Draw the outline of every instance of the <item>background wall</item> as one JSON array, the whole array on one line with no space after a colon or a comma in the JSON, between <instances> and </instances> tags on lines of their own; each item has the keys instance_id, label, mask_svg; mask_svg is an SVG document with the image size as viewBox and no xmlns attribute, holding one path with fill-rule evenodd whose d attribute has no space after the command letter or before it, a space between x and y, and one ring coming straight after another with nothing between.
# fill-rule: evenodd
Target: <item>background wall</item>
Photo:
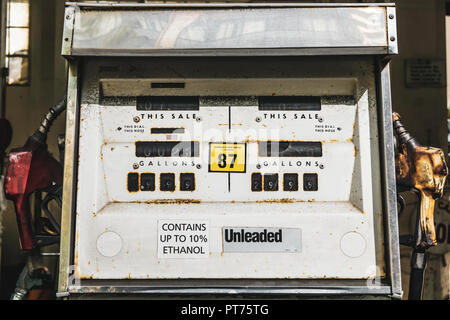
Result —
<instances>
[{"instance_id":1,"label":"background wall","mask_svg":"<svg viewBox=\"0 0 450 320\"><path fill-rule=\"evenodd\" d=\"M442 148L447 151L447 105L446 88L406 88L405 83L405 59L416 58L446 59L445 22L445 2L441 0L397 0L399 50L400 54L392 59L392 82L394 110L401 114L410 132L422 143ZM9 87L7 91L7 106L6 117L11 121L14 131L11 147L21 146L37 127L50 106L62 97L66 83L65 62L60 53L64 4L64 0L33 0L31 10L31 85L27 87ZM3 214L4 233L3 244L3 268L13 269L25 261L19 247L15 214L10 202L8 208ZM427 289L426 298L448 298L448 280L450 257L446 261L444 256L440 254L432 257L427 277L434 280L430 282L431 288ZM58 158L56 135L64 132L65 119L63 114L54 124L48 139L49 149ZM409 262L409 250L402 247L403 286L407 297ZM401 230L407 230L410 222L402 220ZM448 261L446 267L443 262Z\"/></svg>"},{"instance_id":2,"label":"background wall","mask_svg":"<svg viewBox=\"0 0 450 320\"><path fill-rule=\"evenodd\" d=\"M13 128L13 138L10 145L10 149L16 147L22 146L26 140L38 127L40 122L50 107L64 95L66 81L65 60L60 56L64 7L64 1L58 0L31 0L30 32L31 66L31 84L27 87L8 87L6 93L6 118L10 121ZM3 215L2 276L5 281L9 281L17 270L17 266L24 264L24 256L20 249L15 214L12 202L8 201L8 206ZM51 153L58 159L58 153L56 136L65 132L65 112L54 124L49 135L47 142ZM0 285L6 285L3 280Z\"/></svg>"},{"instance_id":3,"label":"background wall","mask_svg":"<svg viewBox=\"0 0 450 320\"><path fill-rule=\"evenodd\" d=\"M445 1L437 0L399 0L395 2L397 6L399 55L393 58L391 71L392 79L392 90L393 110L399 112L411 134L423 144L438 147L447 150L447 106L446 87L434 88L407 88L405 84L405 59L446 59L445 16ZM438 254L432 253L429 260L426 277L427 286L423 296L428 299L449 299L449 282L448 277L450 270L448 265L450 256L438 251ZM408 293L410 262L410 249L401 246L402 266L402 280L405 299ZM409 203L410 207L400 221L400 234L407 234L410 230L410 217L414 217L417 203L413 198Z\"/></svg>"}]
</instances>

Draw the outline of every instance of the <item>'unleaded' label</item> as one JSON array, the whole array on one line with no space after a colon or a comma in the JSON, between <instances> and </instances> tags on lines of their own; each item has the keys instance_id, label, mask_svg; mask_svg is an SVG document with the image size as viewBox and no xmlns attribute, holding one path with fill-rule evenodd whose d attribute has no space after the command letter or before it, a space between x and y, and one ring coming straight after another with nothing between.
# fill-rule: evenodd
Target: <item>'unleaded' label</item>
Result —
<instances>
[{"instance_id":1,"label":"'unleaded' label","mask_svg":"<svg viewBox=\"0 0 450 320\"><path fill-rule=\"evenodd\" d=\"M158 220L158 258L205 258L209 256L209 221L177 220Z\"/></svg>"},{"instance_id":2,"label":"'unleaded' label","mask_svg":"<svg viewBox=\"0 0 450 320\"><path fill-rule=\"evenodd\" d=\"M301 252L301 229L290 228L238 227L224 227L222 231L223 239L223 252Z\"/></svg>"}]
</instances>

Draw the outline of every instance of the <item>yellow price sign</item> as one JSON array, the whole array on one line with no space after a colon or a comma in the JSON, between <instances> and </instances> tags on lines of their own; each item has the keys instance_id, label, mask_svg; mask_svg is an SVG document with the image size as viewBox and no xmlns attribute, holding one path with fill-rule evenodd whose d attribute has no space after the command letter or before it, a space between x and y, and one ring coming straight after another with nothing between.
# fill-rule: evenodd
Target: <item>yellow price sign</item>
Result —
<instances>
[{"instance_id":1,"label":"yellow price sign","mask_svg":"<svg viewBox=\"0 0 450 320\"><path fill-rule=\"evenodd\" d=\"M246 172L246 143L210 143L209 172Z\"/></svg>"}]
</instances>

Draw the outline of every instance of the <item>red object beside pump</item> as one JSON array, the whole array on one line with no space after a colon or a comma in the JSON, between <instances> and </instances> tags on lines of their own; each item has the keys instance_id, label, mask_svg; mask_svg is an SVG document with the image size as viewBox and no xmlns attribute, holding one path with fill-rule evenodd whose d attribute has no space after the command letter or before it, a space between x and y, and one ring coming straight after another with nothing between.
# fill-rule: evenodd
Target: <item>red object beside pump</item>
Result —
<instances>
[{"instance_id":1,"label":"red object beside pump","mask_svg":"<svg viewBox=\"0 0 450 320\"><path fill-rule=\"evenodd\" d=\"M23 250L32 250L36 245L35 235L33 230L32 219L29 202L29 197L34 191L48 187L54 184L62 184L63 170L61 164L55 159L50 154L47 150L47 146L36 140L31 135L23 147L11 150L9 157L9 164L6 170L5 181L5 190L6 198L13 201L15 205L18 226L21 246Z\"/></svg>"}]
</instances>

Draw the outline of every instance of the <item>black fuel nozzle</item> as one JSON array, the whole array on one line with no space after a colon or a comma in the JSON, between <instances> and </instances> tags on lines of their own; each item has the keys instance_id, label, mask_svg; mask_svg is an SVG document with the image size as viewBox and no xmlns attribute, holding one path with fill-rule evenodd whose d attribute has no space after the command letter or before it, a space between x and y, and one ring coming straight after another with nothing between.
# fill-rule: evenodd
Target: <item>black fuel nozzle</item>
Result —
<instances>
[{"instance_id":1,"label":"black fuel nozzle","mask_svg":"<svg viewBox=\"0 0 450 320\"><path fill-rule=\"evenodd\" d=\"M49 111L44 118L41 123L39 127L29 139L33 140L32 144L33 143L37 143L42 145L46 144L47 135L49 131L51 126L56 118L66 109L67 101L67 96L65 95L62 100L55 105L49 109Z\"/></svg>"}]
</instances>

